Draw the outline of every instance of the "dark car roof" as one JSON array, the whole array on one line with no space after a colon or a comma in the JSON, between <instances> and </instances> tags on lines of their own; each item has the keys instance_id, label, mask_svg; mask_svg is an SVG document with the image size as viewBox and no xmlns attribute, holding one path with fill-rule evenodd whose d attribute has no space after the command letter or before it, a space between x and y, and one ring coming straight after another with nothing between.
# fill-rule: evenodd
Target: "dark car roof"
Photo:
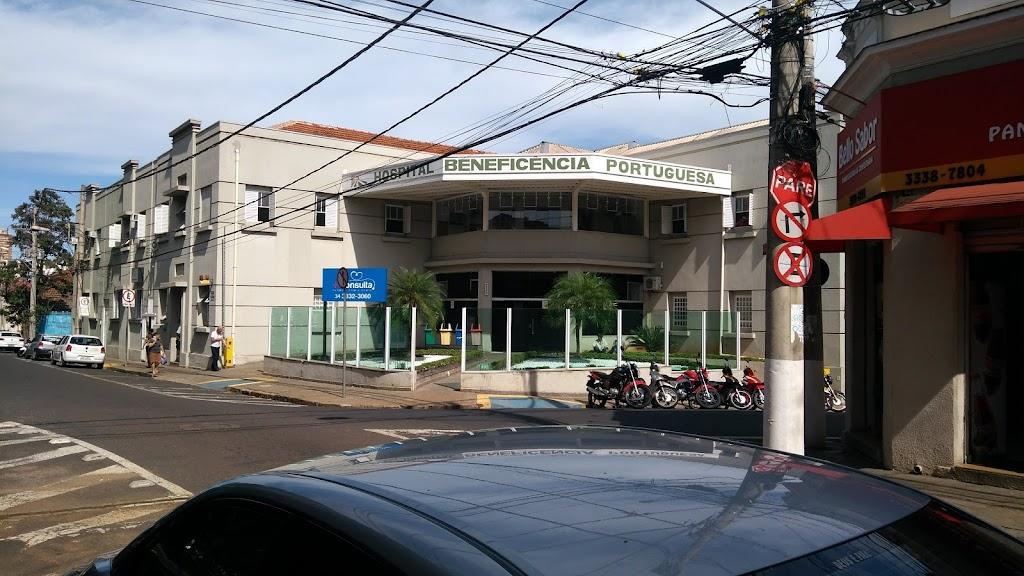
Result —
<instances>
[{"instance_id":1,"label":"dark car roof","mask_svg":"<svg viewBox=\"0 0 1024 576\"><path fill-rule=\"evenodd\" d=\"M670 573L737 574L772 565L826 548L885 526L924 507L929 497L878 479L826 463L717 440L638 429L560 426L497 430L399 442L305 461L266 473L277 475L301 475L357 489L417 512L498 555L528 574L666 574Z\"/></svg>"}]
</instances>

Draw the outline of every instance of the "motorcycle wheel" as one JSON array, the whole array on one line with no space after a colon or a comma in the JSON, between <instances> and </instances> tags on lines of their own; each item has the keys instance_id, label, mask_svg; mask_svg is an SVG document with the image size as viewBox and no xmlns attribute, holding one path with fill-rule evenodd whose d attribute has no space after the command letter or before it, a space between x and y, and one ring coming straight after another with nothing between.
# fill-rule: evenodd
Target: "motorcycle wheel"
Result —
<instances>
[{"instance_id":1,"label":"motorcycle wheel","mask_svg":"<svg viewBox=\"0 0 1024 576\"><path fill-rule=\"evenodd\" d=\"M753 395L754 407L758 410L763 410L765 406L765 396L763 390L757 390Z\"/></svg>"},{"instance_id":2,"label":"motorcycle wheel","mask_svg":"<svg viewBox=\"0 0 1024 576\"><path fill-rule=\"evenodd\" d=\"M753 399L748 391L736 389L731 392L728 396L728 404L739 410L745 410L750 409L753 405Z\"/></svg>"},{"instance_id":3,"label":"motorcycle wheel","mask_svg":"<svg viewBox=\"0 0 1024 576\"><path fill-rule=\"evenodd\" d=\"M668 409L674 408L679 401L679 394L675 389L665 386L660 386L653 394L652 405L659 408Z\"/></svg>"},{"instance_id":4,"label":"motorcycle wheel","mask_svg":"<svg viewBox=\"0 0 1024 576\"><path fill-rule=\"evenodd\" d=\"M845 412L847 405L845 394L838 392L832 394L831 398L826 398L829 402L829 409L836 412Z\"/></svg>"},{"instance_id":5,"label":"motorcycle wheel","mask_svg":"<svg viewBox=\"0 0 1024 576\"><path fill-rule=\"evenodd\" d=\"M588 392L587 404L588 408L604 408L608 398L596 397L592 392Z\"/></svg>"},{"instance_id":6,"label":"motorcycle wheel","mask_svg":"<svg viewBox=\"0 0 1024 576\"><path fill-rule=\"evenodd\" d=\"M651 394L649 389L644 386L637 386L626 395L625 401L627 406L634 409L642 409L651 403Z\"/></svg>"},{"instance_id":7,"label":"motorcycle wheel","mask_svg":"<svg viewBox=\"0 0 1024 576\"><path fill-rule=\"evenodd\" d=\"M703 409L707 409L718 408L723 401L719 392L711 388L704 388L706 389L694 392L694 399L699 407Z\"/></svg>"}]
</instances>

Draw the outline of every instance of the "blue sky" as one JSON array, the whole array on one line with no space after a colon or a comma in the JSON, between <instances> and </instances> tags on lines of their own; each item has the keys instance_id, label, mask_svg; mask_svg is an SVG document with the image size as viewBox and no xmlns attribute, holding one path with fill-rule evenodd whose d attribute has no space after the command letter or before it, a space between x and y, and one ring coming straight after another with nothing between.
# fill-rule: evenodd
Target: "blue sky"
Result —
<instances>
[{"instance_id":1,"label":"blue sky","mask_svg":"<svg viewBox=\"0 0 1024 576\"><path fill-rule=\"evenodd\" d=\"M108 184L120 176L120 165L128 159L147 161L168 147L167 132L191 116L208 123L221 120L247 123L359 49L353 44L218 19L125 0L65 1L0 0L0 170L0 228L9 225L11 211L36 187L75 189L86 183ZM376 48L263 124L299 119L372 131L384 128L479 68L471 65ZM544 139L591 147L626 141L650 142L765 117L767 108L729 109L705 97L638 95L608 99L583 106L488 147L499 152L516 151ZM641 30L580 14L570 15L544 36L602 51L630 53L657 45L719 18L694 0L592 0L581 9L590 14L649 29ZM561 81L557 77L493 69L392 134L435 142L455 130L538 94ZM331 21L284 14L308 9L284 0L234 0L247 6L231 6L211 0L151 0L158 4L366 42L381 30L345 21L353 17L330 13ZM562 12L544 2L569 6L569 0L436 0L432 8L531 32ZM386 45L416 52L486 63L497 53L467 47L447 38L424 42L413 33L387 39ZM834 57L842 38L838 31L819 34L816 76L829 83L843 68ZM502 65L556 75L566 72L510 57ZM724 95L737 102L752 101L766 89L732 89ZM728 12L746 6L747 2L716 1L714 6ZM766 66L757 57L748 61L748 71L767 74ZM382 12L362 1L348 4Z\"/></svg>"}]
</instances>

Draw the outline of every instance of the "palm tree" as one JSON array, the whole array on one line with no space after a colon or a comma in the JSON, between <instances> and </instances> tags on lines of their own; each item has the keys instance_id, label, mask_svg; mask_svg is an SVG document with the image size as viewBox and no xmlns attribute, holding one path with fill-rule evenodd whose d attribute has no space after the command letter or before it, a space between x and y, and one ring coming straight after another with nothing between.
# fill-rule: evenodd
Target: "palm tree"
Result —
<instances>
[{"instance_id":1,"label":"palm tree","mask_svg":"<svg viewBox=\"0 0 1024 576\"><path fill-rule=\"evenodd\" d=\"M560 276L547 295L548 307L556 324L564 323L564 310L569 309L573 318L576 346L576 351L580 352L580 342L583 324L602 326L606 324L605 319L615 308L615 293L608 281L595 273L584 272Z\"/></svg>"},{"instance_id":2,"label":"palm tree","mask_svg":"<svg viewBox=\"0 0 1024 576\"><path fill-rule=\"evenodd\" d=\"M418 318L422 319L425 325L433 326L441 316L443 311L443 295L433 273L415 269L411 270L401 267L391 274L388 283L387 306L392 307L392 312L402 318L408 318L411 308L416 306Z\"/></svg>"}]
</instances>

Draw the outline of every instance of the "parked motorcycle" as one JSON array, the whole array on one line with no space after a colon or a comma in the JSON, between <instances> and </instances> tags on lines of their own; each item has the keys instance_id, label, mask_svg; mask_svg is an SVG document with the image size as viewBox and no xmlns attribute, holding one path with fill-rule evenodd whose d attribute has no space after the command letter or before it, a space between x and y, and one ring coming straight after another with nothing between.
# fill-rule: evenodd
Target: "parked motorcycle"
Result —
<instances>
[{"instance_id":1,"label":"parked motorcycle","mask_svg":"<svg viewBox=\"0 0 1024 576\"><path fill-rule=\"evenodd\" d=\"M629 407L638 409L646 407L651 401L651 392L649 386L640 376L635 363L627 362L617 367L609 373L597 371L589 371L586 388L588 393L588 407L604 407L609 399L614 401L615 407L619 407L623 404Z\"/></svg>"},{"instance_id":2,"label":"parked motorcycle","mask_svg":"<svg viewBox=\"0 0 1024 576\"><path fill-rule=\"evenodd\" d=\"M846 395L833 389L833 380L830 373L830 368L826 367L824 370L824 390L826 411L844 412L847 406Z\"/></svg>"},{"instance_id":3,"label":"parked motorcycle","mask_svg":"<svg viewBox=\"0 0 1024 576\"><path fill-rule=\"evenodd\" d=\"M669 376L661 374L656 364L652 363L652 383L654 379L653 373L657 373L659 381L669 386L674 386L679 400L688 402L691 408L695 405L706 409L717 408L722 404L722 398L717 388L708 381L706 369L696 370L687 370L674 379Z\"/></svg>"},{"instance_id":4,"label":"parked motorcycle","mask_svg":"<svg viewBox=\"0 0 1024 576\"><path fill-rule=\"evenodd\" d=\"M740 410L746 410L754 407L754 402L752 394L748 392L738 379L733 374L729 367L723 368L723 376L724 380L720 382L712 382L711 384L717 388L719 393L727 405ZM707 375L706 370L702 369L705 379Z\"/></svg>"},{"instance_id":5,"label":"parked motorcycle","mask_svg":"<svg viewBox=\"0 0 1024 576\"><path fill-rule=\"evenodd\" d=\"M676 406L681 399L682 395L679 389L679 382L670 376L661 374L658 366L655 362L651 362L649 370L649 385L652 396L652 406L666 409L670 409Z\"/></svg>"},{"instance_id":6,"label":"parked motorcycle","mask_svg":"<svg viewBox=\"0 0 1024 576\"><path fill-rule=\"evenodd\" d=\"M746 390L750 393L753 399L755 409L763 410L765 406L765 384L756 374L754 370L748 366L744 369L741 381Z\"/></svg>"}]
</instances>

